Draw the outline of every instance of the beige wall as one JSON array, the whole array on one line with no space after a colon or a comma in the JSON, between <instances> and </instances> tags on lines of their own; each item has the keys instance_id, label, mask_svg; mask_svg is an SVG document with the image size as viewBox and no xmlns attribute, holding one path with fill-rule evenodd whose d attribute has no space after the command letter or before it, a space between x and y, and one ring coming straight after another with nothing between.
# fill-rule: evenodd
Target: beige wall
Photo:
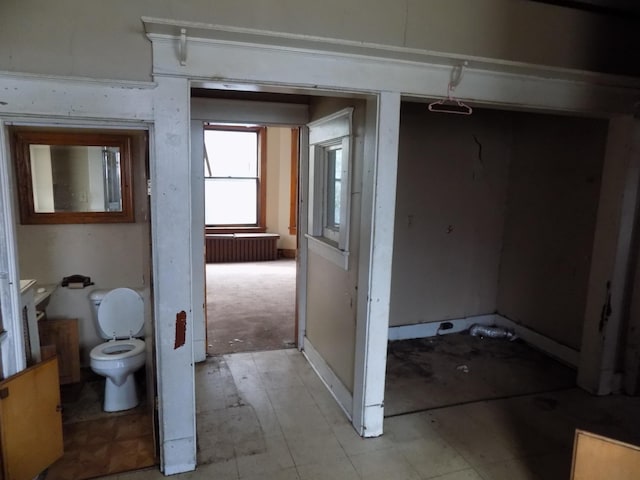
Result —
<instances>
[{"instance_id":1,"label":"beige wall","mask_svg":"<svg viewBox=\"0 0 640 480\"><path fill-rule=\"evenodd\" d=\"M151 262L148 202L146 194L144 137L140 136L132 149L134 170L136 223L98 224L17 225L17 237L21 278L32 278L43 284L59 284L63 277L75 274L89 275L96 285L83 289L70 289L59 287L53 294L46 313L50 317L78 318L82 364L87 365L90 348L102 342L96 332L88 295L94 289L107 289L121 287L143 288L145 292L145 304L149 307ZM146 334L150 334L151 310L146 308L147 325Z\"/></svg>"},{"instance_id":2,"label":"beige wall","mask_svg":"<svg viewBox=\"0 0 640 480\"><path fill-rule=\"evenodd\" d=\"M353 164L349 252L349 267L347 271L309 250L307 279L306 336L338 377L349 390L353 392L356 332L356 320L358 265L358 254L361 199L361 182L364 157L363 151L364 141L365 101L346 99L318 98L311 102L311 119L315 120L350 106L355 106L353 118L354 137L352 147Z\"/></svg>"},{"instance_id":3,"label":"beige wall","mask_svg":"<svg viewBox=\"0 0 640 480\"><path fill-rule=\"evenodd\" d=\"M322 36L466 55L503 59L528 63L619 73L640 74L640 64L628 60L638 57L640 40L632 21L611 16L603 16L542 3L522 0L329 0L321 1L305 0L295 3L258 0L217 0L213 8L211 2L199 0L64 0L45 2L37 0L3 0L0 5L0 70L116 79L149 80L151 69L151 47L143 32L141 17L148 16Z\"/></svg>"},{"instance_id":4,"label":"beige wall","mask_svg":"<svg viewBox=\"0 0 640 480\"><path fill-rule=\"evenodd\" d=\"M428 113L425 105L404 103L402 108L390 324L394 326L431 322L496 312L572 348L580 349L581 336L607 129L607 121L557 116L476 109L471 117Z\"/></svg>"},{"instance_id":5,"label":"beige wall","mask_svg":"<svg viewBox=\"0 0 640 480\"><path fill-rule=\"evenodd\" d=\"M545 115L520 115L514 125L514 141L509 180L509 189L497 305L498 311L509 318L574 349L580 349L593 242L608 123L600 120L582 119Z\"/></svg>"},{"instance_id":6,"label":"beige wall","mask_svg":"<svg viewBox=\"0 0 640 480\"><path fill-rule=\"evenodd\" d=\"M280 127L267 127L267 210L266 214L267 232L272 233L278 233L281 237L278 241L278 248L296 250L296 236L289 234L291 159L291 129Z\"/></svg>"},{"instance_id":7,"label":"beige wall","mask_svg":"<svg viewBox=\"0 0 640 480\"><path fill-rule=\"evenodd\" d=\"M394 326L452 319L495 312L497 285L507 186L508 165L511 151L510 115L499 112L478 109L470 117L431 113L424 104L402 103L392 281L390 325Z\"/></svg>"}]
</instances>

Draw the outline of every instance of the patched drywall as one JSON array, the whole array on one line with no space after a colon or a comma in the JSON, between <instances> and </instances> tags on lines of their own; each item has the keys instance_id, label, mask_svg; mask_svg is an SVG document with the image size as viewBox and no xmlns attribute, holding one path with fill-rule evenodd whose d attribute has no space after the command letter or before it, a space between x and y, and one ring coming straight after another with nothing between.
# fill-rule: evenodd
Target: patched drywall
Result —
<instances>
[{"instance_id":1,"label":"patched drywall","mask_svg":"<svg viewBox=\"0 0 640 480\"><path fill-rule=\"evenodd\" d=\"M580 347L600 186L600 179L608 127L605 120L476 109L471 116L431 114L423 104L402 103L390 326L435 322L497 312L530 329L578 351Z\"/></svg>"},{"instance_id":2,"label":"patched drywall","mask_svg":"<svg viewBox=\"0 0 640 480\"><path fill-rule=\"evenodd\" d=\"M507 187L508 166L511 153L511 115L502 112L477 110L470 116L430 113L425 104L402 103L391 300L390 326L394 326L444 320L495 312L497 286Z\"/></svg>"},{"instance_id":3,"label":"patched drywall","mask_svg":"<svg viewBox=\"0 0 640 480\"><path fill-rule=\"evenodd\" d=\"M547 115L519 115L514 125L513 155L510 168L508 197L497 303L499 313L559 342L575 349L580 349L592 250L607 132L607 122L603 120L582 119Z\"/></svg>"}]
</instances>

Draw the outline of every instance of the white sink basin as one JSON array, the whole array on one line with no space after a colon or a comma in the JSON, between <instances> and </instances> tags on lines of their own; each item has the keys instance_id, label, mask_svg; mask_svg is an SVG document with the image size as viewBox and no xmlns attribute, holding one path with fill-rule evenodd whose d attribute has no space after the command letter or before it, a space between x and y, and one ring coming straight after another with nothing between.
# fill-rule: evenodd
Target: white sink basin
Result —
<instances>
[{"instance_id":1,"label":"white sink basin","mask_svg":"<svg viewBox=\"0 0 640 480\"><path fill-rule=\"evenodd\" d=\"M31 279L27 279L25 280L20 280L20 290L21 294L25 292L30 288L36 284L36 280Z\"/></svg>"}]
</instances>

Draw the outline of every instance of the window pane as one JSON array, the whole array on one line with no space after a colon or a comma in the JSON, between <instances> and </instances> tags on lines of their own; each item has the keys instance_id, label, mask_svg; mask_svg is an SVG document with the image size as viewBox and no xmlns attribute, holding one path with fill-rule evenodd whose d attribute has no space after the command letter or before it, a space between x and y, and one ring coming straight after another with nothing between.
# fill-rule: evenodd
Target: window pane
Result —
<instances>
[{"instance_id":1,"label":"window pane","mask_svg":"<svg viewBox=\"0 0 640 480\"><path fill-rule=\"evenodd\" d=\"M217 177L258 177L258 172L257 152L258 148L258 132L247 132L212 130L204 130L206 155L207 153L212 176ZM208 175L205 161L205 175Z\"/></svg>"},{"instance_id":2,"label":"window pane","mask_svg":"<svg viewBox=\"0 0 640 480\"><path fill-rule=\"evenodd\" d=\"M340 220L341 194L342 160L342 148L336 148L327 151L327 206L326 204L327 227L337 229L339 228Z\"/></svg>"},{"instance_id":3,"label":"window pane","mask_svg":"<svg viewBox=\"0 0 640 480\"><path fill-rule=\"evenodd\" d=\"M207 225L257 225L257 180L253 179L205 179L205 221Z\"/></svg>"}]
</instances>

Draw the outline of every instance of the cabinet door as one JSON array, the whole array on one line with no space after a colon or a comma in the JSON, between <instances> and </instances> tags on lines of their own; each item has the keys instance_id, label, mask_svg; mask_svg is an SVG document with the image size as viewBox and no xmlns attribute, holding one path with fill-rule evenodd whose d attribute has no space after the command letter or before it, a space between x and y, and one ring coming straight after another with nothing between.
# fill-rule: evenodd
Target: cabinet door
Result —
<instances>
[{"instance_id":1,"label":"cabinet door","mask_svg":"<svg viewBox=\"0 0 640 480\"><path fill-rule=\"evenodd\" d=\"M26 369L0 382L0 438L4 480L31 480L63 455L62 417L60 403L60 393L58 375L58 361L54 357Z\"/></svg>"},{"instance_id":2,"label":"cabinet door","mask_svg":"<svg viewBox=\"0 0 640 480\"><path fill-rule=\"evenodd\" d=\"M60 379L61 384L75 383L80 381L80 366L79 343L77 319L48 319L39 323L40 345L55 345L59 361Z\"/></svg>"}]
</instances>

